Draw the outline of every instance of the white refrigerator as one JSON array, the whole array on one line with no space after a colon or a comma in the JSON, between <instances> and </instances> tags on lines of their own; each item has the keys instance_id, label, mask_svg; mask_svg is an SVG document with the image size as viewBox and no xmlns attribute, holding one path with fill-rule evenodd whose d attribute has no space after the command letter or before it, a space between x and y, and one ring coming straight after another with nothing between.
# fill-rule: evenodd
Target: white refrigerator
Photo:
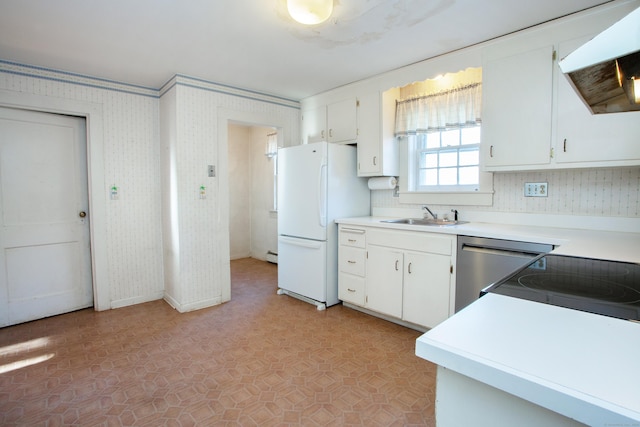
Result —
<instances>
[{"instance_id":1,"label":"white refrigerator","mask_svg":"<svg viewBox=\"0 0 640 427\"><path fill-rule=\"evenodd\" d=\"M370 193L366 179L357 177L357 159L355 146L318 142L280 149L278 155L278 293L292 296L316 305L319 310L338 303L338 234L335 219L356 216L368 216L370 212Z\"/></svg>"}]
</instances>

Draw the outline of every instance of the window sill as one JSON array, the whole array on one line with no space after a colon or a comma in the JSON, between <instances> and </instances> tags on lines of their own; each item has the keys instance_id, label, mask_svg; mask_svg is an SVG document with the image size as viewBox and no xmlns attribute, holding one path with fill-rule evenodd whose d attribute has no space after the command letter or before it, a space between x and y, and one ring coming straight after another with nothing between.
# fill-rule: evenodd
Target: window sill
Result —
<instances>
[{"instance_id":1,"label":"window sill","mask_svg":"<svg viewBox=\"0 0 640 427\"><path fill-rule=\"evenodd\" d=\"M484 192L475 191L471 192L400 192L398 201L402 204L434 204L464 206L493 206L493 191L489 192Z\"/></svg>"}]
</instances>

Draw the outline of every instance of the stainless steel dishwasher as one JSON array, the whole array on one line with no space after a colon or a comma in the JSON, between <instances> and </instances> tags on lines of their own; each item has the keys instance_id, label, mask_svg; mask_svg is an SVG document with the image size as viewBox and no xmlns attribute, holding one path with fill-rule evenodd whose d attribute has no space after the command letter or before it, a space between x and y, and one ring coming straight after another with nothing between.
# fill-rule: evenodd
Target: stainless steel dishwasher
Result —
<instances>
[{"instance_id":1,"label":"stainless steel dishwasher","mask_svg":"<svg viewBox=\"0 0 640 427\"><path fill-rule=\"evenodd\" d=\"M455 312L459 311L477 299L481 290L487 286L505 277L526 264L539 254L549 252L553 249L553 245L547 244L464 236L458 236L456 280Z\"/></svg>"}]
</instances>

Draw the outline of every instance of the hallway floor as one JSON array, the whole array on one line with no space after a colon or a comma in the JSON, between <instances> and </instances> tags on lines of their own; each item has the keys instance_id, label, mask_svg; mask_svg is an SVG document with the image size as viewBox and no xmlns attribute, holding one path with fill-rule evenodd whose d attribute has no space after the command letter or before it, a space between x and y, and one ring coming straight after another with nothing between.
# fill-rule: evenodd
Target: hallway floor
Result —
<instances>
[{"instance_id":1,"label":"hallway floor","mask_svg":"<svg viewBox=\"0 0 640 427\"><path fill-rule=\"evenodd\" d=\"M415 340L421 333L338 305L321 312L311 305L286 296L276 296L277 266L253 259L231 261L232 298L229 303L180 315L162 300L103 312L90 309L0 329L0 426L114 425L221 426L344 426L434 426L435 366L414 355Z\"/></svg>"}]
</instances>

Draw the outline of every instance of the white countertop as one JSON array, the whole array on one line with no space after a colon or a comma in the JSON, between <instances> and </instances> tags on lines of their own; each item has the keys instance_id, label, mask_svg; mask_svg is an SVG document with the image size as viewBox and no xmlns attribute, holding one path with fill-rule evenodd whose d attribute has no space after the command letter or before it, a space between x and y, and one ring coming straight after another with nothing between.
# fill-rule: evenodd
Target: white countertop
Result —
<instances>
[{"instance_id":1,"label":"white countertop","mask_svg":"<svg viewBox=\"0 0 640 427\"><path fill-rule=\"evenodd\" d=\"M640 420L640 323L617 319L496 294L487 294L419 338L416 345L416 354L420 357L556 412L590 425L637 425Z\"/></svg>"},{"instance_id":2,"label":"white countertop","mask_svg":"<svg viewBox=\"0 0 640 427\"><path fill-rule=\"evenodd\" d=\"M346 218L335 220L339 224L360 226L381 227L392 229L483 237L551 244L558 247L552 253L575 256L640 263L640 229L636 232L618 232L534 226L497 224L493 223L473 222L452 226L427 226L385 223L381 222L391 218L383 217L359 217L355 218Z\"/></svg>"},{"instance_id":3,"label":"white countertop","mask_svg":"<svg viewBox=\"0 0 640 427\"><path fill-rule=\"evenodd\" d=\"M416 354L420 357L556 412L590 425L637 425L640 420L640 323L617 319L496 294L487 294L417 339ZM382 217L363 217L337 220L341 224L484 237L553 244L557 246L552 253L640 263L640 232L618 232L473 222L454 226L438 227L381 223Z\"/></svg>"}]
</instances>

